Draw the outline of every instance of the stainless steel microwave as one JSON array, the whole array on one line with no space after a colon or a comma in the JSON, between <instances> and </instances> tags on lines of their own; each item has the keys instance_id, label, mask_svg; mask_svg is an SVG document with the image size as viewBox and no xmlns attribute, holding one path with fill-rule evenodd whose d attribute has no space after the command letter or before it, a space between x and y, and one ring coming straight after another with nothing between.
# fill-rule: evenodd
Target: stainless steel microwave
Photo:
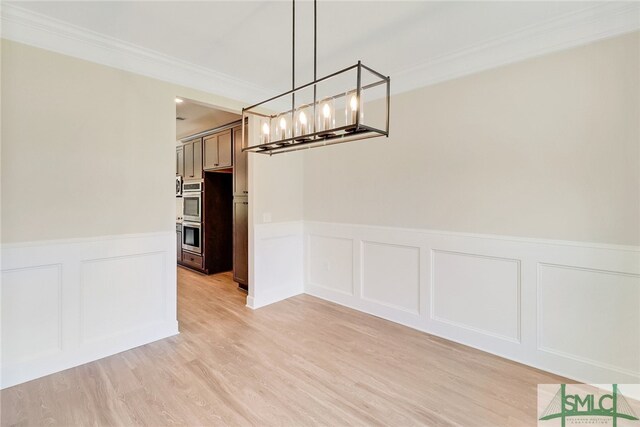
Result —
<instances>
[{"instance_id":1,"label":"stainless steel microwave","mask_svg":"<svg viewBox=\"0 0 640 427\"><path fill-rule=\"evenodd\" d=\"M182 194L182 177L180 176L176 176L176 197L180 197Z\"/></svg>"}]
</instances>

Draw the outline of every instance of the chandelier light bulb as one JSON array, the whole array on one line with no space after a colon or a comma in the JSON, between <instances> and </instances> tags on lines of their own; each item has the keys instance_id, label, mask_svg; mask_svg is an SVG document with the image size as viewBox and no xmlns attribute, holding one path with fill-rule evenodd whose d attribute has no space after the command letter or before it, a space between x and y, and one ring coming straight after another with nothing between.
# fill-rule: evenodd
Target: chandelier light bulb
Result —
<instances>
[{"instance_id":1,"label":"chandelier light bulb","mask_svg":"<svg viewBox=\"0 0 640 427\"><path fill-rule=\"evenodd\" d=\"M356 124L359 104L358 102L358 98L356 94L353 94L349 99L349 108L348 106L346 110L351 110L349 111L345 111L347 115L347 122L350 124Z\"/></svg>"},{"instance_id":2,"label":"chandelier light bulb","mask_svg":"<svg viewBox=\"0 0 640 427\"><path fill-rule=\"evenodd\" d=\"M357 110L358 106L357 97L356 95L353 95L350 100L350 106L352 110L353 111Z\"/></svg>"},{"instance_id":3,"label":"chandelier light bulb","mask_svg":"<svg viewBox=\"0 0 640 427\"><path fill-rule=\"evenodd\" d=\"M334 100L331 98L327 98L320 103L321 108L320 108L317 122L319 130L325 135L329 134L329 131L333 128L335 124L334 109Z\"/></svg>"},{"instance_id":4,"label":"chandelier light bulb","mask_svg":"<svg viewBox=\"0 0 640 427\"><path fill-rule=\"evenodd\" d=\"M323 107L323 114L325 118L330 118L331 116L331 109L328 103L325 103Z\"/></svg>"},{"instance_id":5,"label":"chandelier light bulb","mask_svg":"<svg viewBox=\"0 0 640 427\"><path fill-rule=\"evenodd\" d=\"M285 117L281 115L278 121L278 125L276 129L276 133L278 134L278 139L283 140L287 138L287 121Z\"/></svg>"},{"instance_id":6,"label":"chandelier light bulb","mask_svg":"<svg viewBox=\"0 0 640 427\"><path fill-rule=\"evenodd\" d=\"M310 133L310 128L309 123L310 123L307 110L306 111L307 105L299 109L294 120L295 134L297 136L302 136L306 135Z\"/></svg>"},{"instance_id":7,"label":"chandelier light bulb","mask_svg":"<svg viewBox=\"0 0 640 427\"><path fill-rule=\"evenodd\" d=\"M262 123L262 128L261 143L267 143L269 142L269 138L270 128L269 124L265 122Z\"/></svg>"}]
</instances>

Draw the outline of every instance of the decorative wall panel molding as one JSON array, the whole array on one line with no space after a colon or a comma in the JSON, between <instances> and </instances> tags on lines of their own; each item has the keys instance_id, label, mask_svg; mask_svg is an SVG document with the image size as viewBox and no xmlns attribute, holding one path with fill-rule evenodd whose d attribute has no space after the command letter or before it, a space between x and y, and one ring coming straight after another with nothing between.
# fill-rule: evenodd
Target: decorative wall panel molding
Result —
<instances>
[{"instance_id":1,"label":"decorative wall panel molding","mask_svg":"<svg viewBox=\"0 0 640 427\"><path fill-rule=\"evenodd\" d=\"M247 306L253 309L259 308L302 293L304 280L303 275L304 260L303 253L303 223L298 221L290 222L260 224L253 226L253 246L254 260L252 280L247 301Z\"/></svg>"},{"instance_id":2,"label":"decorative wall panel molding","mask_svg":"<svg viewBox=\"0 0 640 427\"><path fill-rule=\"evenodd\" d=\"M2 313L2 381L0 386L4 388L95 360L178 333L176 300L175 236L172 232L144 234L2 245L2 260L1 307Z\"/></svg>"},{"instance_id":3,"label":"decorative wall panel molding","mask_svg":"<svg viewBox=\"0 0 640 427\"><path fill-rule=\"evenodd\" d=\"M431 319L518 343L520 338L520 260L491 257L472 254L433 250L431 257Z\"/></svg>"},{"instance_id":4,"label":"decorative wall panel molding","mask_svg":"<svg viewBox=\"0 0 640 427\"><path fill-rule=\"evenodd\" d=\"M129 256L110 257L82 261L80 287L81 299L81 342L96 340L124 333L132 329L144 328L162 319L166 308L166 295L163 277L166 271L166 252L156 252Z\"/></svg>"},{"instance_id":5,"label":"decorative wall panel molding","mask_svg":"<svg viewBox=\"0 0 640 427\"><path fill-rule=\"evenodd\" d=\"M2 358L3 364L13 364L38 359L62 351L62 307L61 264L54 264L22 268L2 271L2 299L8 303L2 306Z\"/></svg>"},{"instance_id":6,"label":"decorative wall panel molding","mask_svg":"<svg viewBox=\"0 0 640 427\"><path fill-rule=\"evenodd\" d=\"M418 315L420 311L420 248L418 247L370 241L361 241L361 298L379 304L395 309Z\"/></svg>"},{"instance_id":7,"label":"decorative wall panel molding","mask_svg":"<svg viewBox=\"0 0 640 427\"><path fill-rule=\"evenodd\" d=\"M593 365L631 375L640 371L640 275L575 267L568 265L556 265L541 263L538 267L538 346L539 350Z\"/></svg>"},{"instance_id":8,"label":"decorative wall panel molding","mask_svg":"<svg viewBox=\"0 0 640 427\"><path fill-rule=\"evenodd\" d=\"M354 257L353 253L354 249L353 240L346 238L337 238L322 236L309 235L307 242L307 248L306 253L310 256L307 260L307 282L314 286L327 288L331 290L349 295L354 295L354 274L353 261ZM325 254L321 257L316 257L315 254Z\"/></svg>"},{"instance_id":9,"label":"decorative wall panel molding","mask_svg":"<svg viewBox=\"0 0 640 427\"><path fill-rule=\"evenodd\" d=\"M576 380L591 383L640 383L640 248L636 247L569 242L510 237L305 221L304 226L306 272L305 293L334 302L432 334ZM331 283L344 282L347 262L352 262L354 274L354 294L347 294ZM310 263L328 266L319 279L312 280ZM365 249L351 253L343 247L345 240Z\"/></svg>"}]
</instances>

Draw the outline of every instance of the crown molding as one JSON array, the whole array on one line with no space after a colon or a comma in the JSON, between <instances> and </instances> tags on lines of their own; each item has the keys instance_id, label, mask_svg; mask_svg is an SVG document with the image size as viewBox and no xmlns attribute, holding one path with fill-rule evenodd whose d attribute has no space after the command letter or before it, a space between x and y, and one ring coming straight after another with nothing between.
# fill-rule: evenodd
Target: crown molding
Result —
<instances>
[{"instance_id":1,"label":"crown molding","mask_svg":"<svg viewBox=\"0 0 640 427\"><path fill-rule=\"evenodd\" d=\"M96 63L119 69L243 102L255 102L273 96L274 92L237 78L148 49L40 14L21 7L3 2L1 6L1 26L3 38Z\"/></svg>"},{"instance_id":2,"label":"crown molding","mask_svg":"<svg viewBox=\"0 0 640 427\"><path fill-rule=\"evenodd\" d=\"M438 57L433 58L428 61L394 74L393 79L392 92L399 93L434 84L535 57L590 43L635 31L640 29L640 2L614 2L600 3L579 11L566 14L535 25L528 26L495 39L484 41L464 49Z\"/></svg>"},{"instance_id":3,"label":"crown molding","mask_svg":"<svg viewBox=\"0 0 640 427\"><path fill-rule=\"evenodd\" d=\"M231 76L107 36L22 8L13 4L2 3L1 15L2 37L14 41L195 89L249 103L253 103L274 96L274 91ZM579 11L563 15L544 22L523 28L495 39L483 41L462 50L441 56L393 74L392 93L396 94L557 51L612 37L640 29L640 2L603 2Z\"/></svg>"}]
</instances>

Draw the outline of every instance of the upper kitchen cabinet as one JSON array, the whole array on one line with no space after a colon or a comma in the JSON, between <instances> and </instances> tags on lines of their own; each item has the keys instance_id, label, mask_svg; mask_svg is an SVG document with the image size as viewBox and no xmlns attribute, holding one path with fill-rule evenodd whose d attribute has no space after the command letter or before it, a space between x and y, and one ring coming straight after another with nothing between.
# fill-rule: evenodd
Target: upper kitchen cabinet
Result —
<instances>
[{"instance_id":1,"label":"upper kitchen cabinet","mask_svg":"<svg viewBox=\"0 0 640 427\"><path fill-rule=\"evenodd\" d=\"M230 129L222 132L211 135L204 138L204 170L227 168L233 167L232 154L232 133Z\"/></svg>"},{"instance_id":2,"label":"upper kitchen cabinet","mask_svg":"<svg viewBox=\"0 0 640 427\"><path fill-rule=\"evenodd\" d=\"M184 171L183 177L185 180L194 179L201 179L203 166L202 163L202 139L196 139L187 142L183 145Z\"/></svg>"},{"instance_id":3,"label":"upper kitchen cabinet","mask_svg":"<svg viewBox=\"0 0 640 427\"><path fill-rule=\"evenodd\" d=\"M234 164L233 181L233 188L234 196L247 196L248 192L248 186L247 171L248 167L247 162L247 152L242 152L242 125L233 129ZM245 131L245 137L247 134Z\"/></svg>"},{"instance_id":4,"label":"upper kitchen cabinet","mask_svg":"<svg viewBox=\"0 0 640 427\"><path fill-rule=\"evenodd\" d=\"M176 147L176 175L179 176L183 176L184 174L184 149L182 145Z\"/></svg>"},{"instance_id":5,"label":"upper kitchen cabinet","mask_svg":"<svg viewBox=\"0 0 640 427\"><path fill-rule=\"evenodd\" d=\"M189 142L183 146L184 158L185 158L184 165L184 178L191 178L194 176L193 147L193 143Z\"/></svg>"},{"instance_id":6,"label":"upper kitchen cabinet","mask_svg":"<svg viewBox=\"0 0 640 427\"><path fill-rule=\"evenodd\" d=\"M202 139L198 139L193 142L194 150L194 173L196 178L201 179L203 176L203 158Z\"/></svg>"}]
</instances>

